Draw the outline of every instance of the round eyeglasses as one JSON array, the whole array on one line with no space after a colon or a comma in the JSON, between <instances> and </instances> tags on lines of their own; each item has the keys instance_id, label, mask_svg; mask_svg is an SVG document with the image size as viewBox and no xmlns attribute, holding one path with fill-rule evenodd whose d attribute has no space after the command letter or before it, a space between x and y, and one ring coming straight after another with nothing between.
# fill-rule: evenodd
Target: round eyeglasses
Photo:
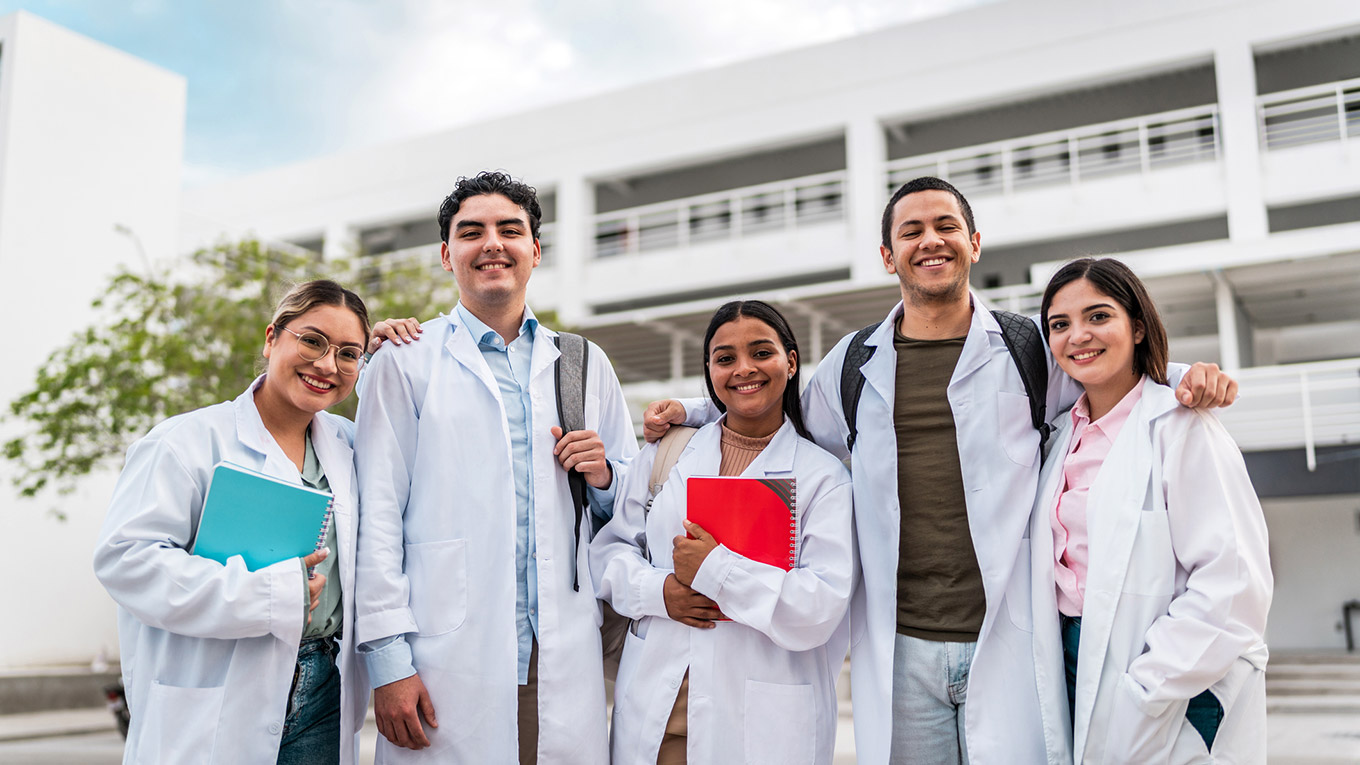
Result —
<instances>
[{"instance_id":1,"label":"round eyeglasses","mask_svg":"<svg viewBox=\"0 0 1360 765\"><path fill-rule=\"evenodd\" d=\"M305 360L314 362L323 359L334 347L336 368L341 374L350 375L357 374L364 361L364 350L361 346L331 344L325 336L315 332L307 332L299 333L286 327L281 328L297 338L298 354Z\"/></svg>"}]
</instances>

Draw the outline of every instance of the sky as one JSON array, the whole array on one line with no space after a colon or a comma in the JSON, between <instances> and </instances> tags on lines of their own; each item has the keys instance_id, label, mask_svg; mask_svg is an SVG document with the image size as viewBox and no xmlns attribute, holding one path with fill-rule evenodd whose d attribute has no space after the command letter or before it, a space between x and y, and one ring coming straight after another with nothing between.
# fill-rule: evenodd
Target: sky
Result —
<instances>
[{"instance_id":1,"label":"sky","mask_svg":"<svg viewBox=\"0 0 1360 765\"><path fill-rule=\"evenodd\" d=\"M989 2L985 0L587 0L498 0L494 3L447 0L0 0L0 15L22 9L187 77L187 90L184 183L193 186L330 153L416 135L646 81L827 41Z\"/></svg>"}]
</instances>

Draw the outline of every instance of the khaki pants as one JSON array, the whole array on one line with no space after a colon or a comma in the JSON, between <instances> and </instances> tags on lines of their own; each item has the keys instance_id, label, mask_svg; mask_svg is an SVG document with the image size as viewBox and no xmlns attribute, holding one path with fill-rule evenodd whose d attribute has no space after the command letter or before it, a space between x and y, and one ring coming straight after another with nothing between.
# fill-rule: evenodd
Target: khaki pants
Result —
<instances>
[{"instance_id":1,"label":"khaki pants","mask_svg":"<svg viewBox=\"0 0 1360 765\"><path fill-rule=\"evenodd\" d=\"M687 726L688 672L687 670L678 691L676 700L666 725L657 760L657 765L686 765Z\"/></svg>"},{"instance_id":2,"label":"khaki pants","mask_svg":"<svg viewBox=\"0 0 1360 765\"><path fill-rule=\"evenodd\" d=\"M526 684L518 686L518 726L519 760L520 765L537 765L538 715L537 672L538 644L535 638L532 643L530 660Z\"/></svg>"}]
</instances>

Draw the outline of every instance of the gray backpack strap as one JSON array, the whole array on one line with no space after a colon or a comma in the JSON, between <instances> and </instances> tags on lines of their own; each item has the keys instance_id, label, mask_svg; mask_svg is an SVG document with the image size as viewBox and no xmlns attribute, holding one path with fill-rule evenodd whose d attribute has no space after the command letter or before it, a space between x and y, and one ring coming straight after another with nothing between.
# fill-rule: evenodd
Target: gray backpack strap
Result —
<instances>
[{"instance_id":1,"label":"gray backpack strap","mask_svg":"<svg viewBox=\"0 0 1360 765\"><path fill-rule=\"evenodd\" d=\"M865 382L861 368L873 355L876 348L867 345L867 339L880 324L876 323L865 327L857 332L847 348L842 364L840 389L843 414L848 430L846 443L848 451L852 451L857 437L857 408Z\"/></svg>"},{"instance_id":2,"label":"gray backpack strap","mask_svg":"<svg viewBox=\"0 0 1360 765\"><path fill-rule=\"evenodd\" d=\"M656 496L660 492L686 446L697 431L697 428L673 424L657 444L657 451L649 478L649 491L647 500L644 506L644 524ZM644 554L650 562L650 554L644 537Z\"/></svg>"},{"instance_id":3,"label":"gray backpack strap","mask_svg":"<svg viewBox=\"0 0 1360 765\"><path fill-rule=\"evenodd\" d=\"M557 409L563 433L585 429L585 392L587 379L588 343L582 336L566 332L559 332L553 339L560 352L554 368ZM588 502L588 494L584 477L580 472L570 471L568 477L574 511L575 550L579 550L582 518ZM573 589L579 592L579 574L573 574ZM592 535L595 530L595 521L592 514Z\"/></svg>"},{"instance_id":4,"label":"gray backpack strap","mask_svg":"<svg viewBox=\"0 0 1360 765\"><path fill-rule=\"evenodd\" d=\"M1020 314L995 309L992 314L1000 326L1007 348L1020 375L1029 400L1032 424L1040 436L1040 449L1042 453L1053 430L1046 417L1046 404L1048 381L1048 365L1044 339L1039 329L1030 318Z\"/></svg>"}]
</instances>

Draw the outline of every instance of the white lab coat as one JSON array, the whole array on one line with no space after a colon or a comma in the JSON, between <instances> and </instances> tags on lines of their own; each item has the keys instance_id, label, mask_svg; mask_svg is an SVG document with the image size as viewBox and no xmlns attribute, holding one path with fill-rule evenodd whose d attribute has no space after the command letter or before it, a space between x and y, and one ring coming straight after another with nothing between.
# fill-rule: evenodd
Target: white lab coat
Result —
<instances>
[{"instance_id":1,"label":"white lab coat","mask_svg":"<svg viewBox=\"0 0 1360 765\"><path fill-rule=\"evenodd\" d=\"M516 515L510 436L499 387L473 336L454 314L425 323L421 343L384 346L367 365L357 421L357 467L362 507L357 572L359 595L356 631L360 643L406 632L416 669L430 695L440 727L426 730L432 746L413 752L379 739L377 762L508 763L517 760ZM599 630L601 611L593 593L586 551L591 527L584 517L581 550L574 549L574 517L567 477L554 455L550 427L559 424L554 381L555 333L539 324L531 358L532 458L538 597L539 762L597 764L607 759L606 707ZM591 344L586 382L586 426L597 431L616 470L637 452L636 438L619 384L604 352ZM579 574L580 591L573 591L573 573Z\"/></svg>"},{"instance_id":2,"label":"white lab coat","mask_svg":"<svg viewBox=\"0 0 1360 765\"><path fill-rule=\"evenodd\" d=\"M1268 655L1263 639L1272 590L1265 521L1239 450L1214 414L1179 407L1171 388L1144 379L1141 398L1120 431L1090 491L1088 502L1089 567L1085 591L1078 665L1074 745L1076 761L1084 763L1264 763L1266 754L1264 672ZM1063 416L1043 472L1032 525L1036 632L1058 635L1051 517L1062 489L1062 466L1073 434L1071 417ZM1226 712L1211 753L1184 716L1190 699L1208 688ZM1044 696L1066 698L1063 677L1049 677Z\"/></svg>"},{"instance_id":3,"label":"white lab coat","mask_svg":"<svg viewBox=\"0 0 1360 765\"><path fill-rule=\"evenodd\" d=\"M689 670L687 754L689 763L828 764L832 761L837 718L835 681L846 652L846 641L832 639L848 605L855 576L850 475L834 457L799 436L788 420L742 475L749 477L795 477L799 513L798 560L791 572L753 561L720 545L709 554L695 576L693 589L713 599L731 620L704 631L669 619L663 597L663 582L673 571L673 538L684 533L686 479L693 475L717 476L720 463L720 424L708 424L689 441L648 514L644 510L656 445L647 446L634 463L617 499L615 516L591 544L591 565L598 594L623 615L638 620L627 636L615 689L613 762L654 763L681 680ZM650 549L651 563L644 556L642 545Z\"/></svg>"},{"instance_id":4,"label":"white lab coat","mask_svg":"<svg viewBox=\"0 0 1360 765\"><path fill-rule=\"evenodd\" d=\"M1062 672L1061 656L1053 667L1050 650L1033 643L1028 528L1040 465L1038 432L1033 428L1025 387L1005 345L1002 330L981 299L974 294L972 322L947 390L955 423L970 532L983 581L986 608L970 672L965 729L967 749L972 762L1062 763L1070 736L1065 706L1040 705L1036 672ZM841 367L853 333L843 338L819 364L801 398L805 421L816 443L840 458L852 457L856 533L862 573L850 605L849 624L856 750L860 763L888 763L892 737L893 659L896 631L898 558L900 539L896 435L893 427L896 363L892 329L903 307L900 302L866 341L877 350L861 368L866 380L858 406L858 435L852 456L846 449L847 431L840 396ZM1074 404L1081 391L1049 358L1048 413L1062 411ZM711 411L686 400L690 421L705 419ZM1048 660L1049 667L1035 667L1039 660Z\"/></svg>"},{"instance_id":5,"label":"white lab coat","mask_svg":"<svg viewBox=\"0 0 1360 765\"><path fill-rule=\"evenodd\" d=\"M299 472L267 431L254 404L253 391L264 379L260 378L237 399L164 420L130 448L95 549L94 572L117 603L123 675L132 722L124 754L124 763L275 763L300 641L305 624L306 586L300 561L293 558L250 573L239 556L224 564L188 553L197 530L203 501L215 464L226 460L300 485ZM345 626L337 662L342 681L340 762L354 763L368 699L368 678L353 649L356 496L352 458L352 423L322 411L312 421L311 440L335 496L334 511Z\"/></svg>"}]
</instances>

